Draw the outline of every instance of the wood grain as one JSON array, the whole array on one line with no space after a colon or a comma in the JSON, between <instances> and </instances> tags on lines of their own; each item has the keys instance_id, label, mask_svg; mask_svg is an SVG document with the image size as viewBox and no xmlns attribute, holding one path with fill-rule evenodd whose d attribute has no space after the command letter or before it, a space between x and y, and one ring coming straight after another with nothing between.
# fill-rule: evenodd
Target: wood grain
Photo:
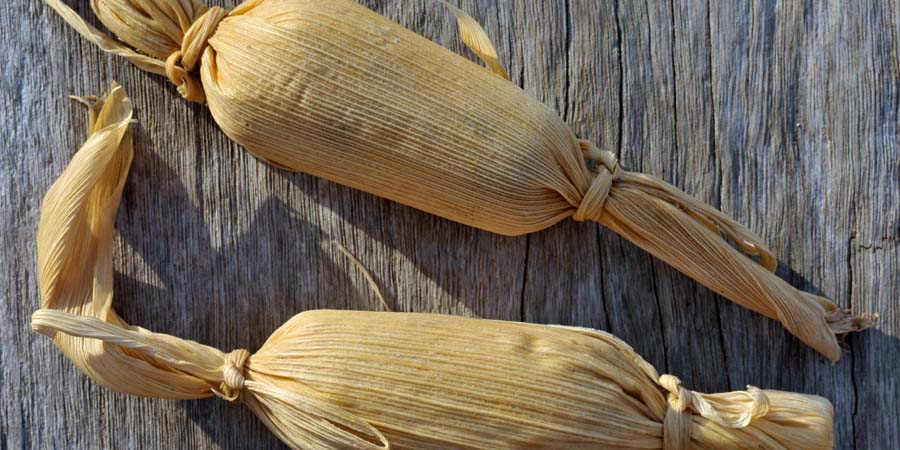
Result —
<instances>
[{"instance_id":1,"label":"wood grain","mask_svg":"<svg viewBox=\"0 0 900 450\"><path fill-rule=\"evenodd\" d=\"M269 448L281 445L247 410L216 400L174 402L126 397L100 388L76 370L46 340L29 332L28 317L38 304L34 243L41 197L86 136L85 112L65 96L101 93L114 79L126 87L137 105L136 156L118 220L117 307L130 322L223 348L257 348L272 330L295 313L312 308L376 309L379 305L360 274L330 243L340 241L372 271L395 309L588 326L608 330L625 339L659 369L679 375L691 389L709 392L740 389L746 384L825 395L835 404L838 449L900 449L900 314L895 310L900 294L900 9L896 0L802 2L677 0L665 2L557 0L465 0L459 3L485 26L515 82L557 110L577 133L619 153L626 167L659 176L740 219L768 241L782 262L779 273L796 286L826 295L855 311L882 314L878 328L846 339L847 356L835 365L825 361L770 320L733 305L596 225L569 223L522 238L507 238L465 227L313 177L283 172L259 162L223 136L204 107L185 103L165 79L143 73L90 47L37 0L0 3L0 127L3 150L0 154L0 282L4 296L0 312L0 448ZM433 40L466 55L449 14L434 2L418 0L365 0L366 5ZM93 19L87 0L70 1L86 17Z\"/></svg>"}]
</instances>

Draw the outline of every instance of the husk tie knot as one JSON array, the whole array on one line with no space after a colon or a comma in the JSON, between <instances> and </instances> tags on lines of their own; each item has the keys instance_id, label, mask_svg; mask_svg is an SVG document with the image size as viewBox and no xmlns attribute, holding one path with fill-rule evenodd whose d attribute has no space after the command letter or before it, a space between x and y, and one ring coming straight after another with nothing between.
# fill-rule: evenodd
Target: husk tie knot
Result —
<instances>
[{"instance_id":1,"label":"husk tie knot","mask_svg":"<svg viewBox=\"0 0 900 450\"><path fill-rule=\"evenodd\" d=\"M689 408L693 401L693 395L690 391L681 386L681 379L671 375L662 375L658 381L661 386L668 391L668 407L665 418L663 434L664 450L679 450L688 449L691 440L692 414Z\"/></svg>"},{"instance_id":2,"label":"husk tie knot","mask_svg":"<svg viewBox=\"0 0 900 450\"><path fill-rule=\"evenodd\" d=\"M770 409L770 399L764 391L749 385L746 390L714 394L706 394L688 390L682 387L680 378L670 375L663 375L658 378L658 384L669 393L667 397L668 406L663 425L663 450L680 450L690 448L692 429L694 425L694 413L705 419L727 428L745 428L755 420L765 417Z\"/></svg>"},{"instance_id":3,"label":"husk tie knot","mask_svg":"<svg viewBox=\"0 0 900 450\"><path fill-rule=\"evenodd\" d=\"M593 143L585 140L579 140L579 145L585 157L592 160L597 164L595 176L573 217L574 221L599 220L601 215L613 182L621 177L622 173L618 159L613 152L597 148Z\"/></svg>"},{"instance_id":4,"label":"husk tie knot","mask_svg":"<svg viewBox=\"0 0 900 450\"><path fill-rule=\"evenodd\" d=\"M200 103L204 103L206 98L201 82L194 71L207 45L207 41L214 33L220 22L228 15L227 11L220 7L211 7L193 23L184 35L180 50L173 52L165 61L166 74L170 81L177 86L178 90L185 99Z\"/></svg>"},{"instance_id":5,"label":"husk tie knot","mask_svg":"<svg viewBox=\"0 0 900 450\"><path fill-rule=\"evenodd\" d=\"M220 385L218 390L214 389L213 391L217 396L230 402L234 402L238 401L245 384L244 367L250 356L250 352L245 349L237 349L226 355L223 368L223 381Z\"/></svg>"}]
</instances>

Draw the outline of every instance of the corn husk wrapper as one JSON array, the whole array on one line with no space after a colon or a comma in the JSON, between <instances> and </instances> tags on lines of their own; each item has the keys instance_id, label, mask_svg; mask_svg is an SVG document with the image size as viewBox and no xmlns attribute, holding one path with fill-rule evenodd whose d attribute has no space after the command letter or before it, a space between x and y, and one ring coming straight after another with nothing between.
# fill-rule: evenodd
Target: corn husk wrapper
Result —
<instances>
[{"instance_id":1,"label":"corn husk wrapper","mask_svg":"<svg viewBox=\"0 0 900 450\"><path fill-rule=\"evenodd\" d=\"M245 404L275 433L293 448L315 449L636 448L654 449L715 448L832 448L832 406L827 400L814 396L752 388L745 391L710 395L686 390L674 376L660 375L625 343L609 334L593 330L420 314L335 311L315 311L299 314L280 327L254 355L243 349L226 354L217 349L127 324L112 308L114 220L133 154L130 131L131 104L121 87L114 85L110 93L91 108L90 137L45 196L38 235L38 250L42 309L32 314L32 328L53 338L58 348L87 375L104 386L128 394L169 399L194 399L214 396Z\"/></svg>"},{"instance_id":2,"label":"corn husk wrapper","mask_svg":"<svg viewBox=\"0 0 900 450\"><path fill-rule=\"evenodd\" d=\"M874 316L855 316L825 298L799 291L773 274L777 260L754 233L711 207L651 176L621 170L614 155L576 137L557 114L506 80L495 50L481 27L465 13L453 7L466 43L486 62L492 73L349 0L248 0L230 12L192 0L92 0L93 9L104 24L131 47L119 44L88 25L60 0L45 0L82 34L107 51L127 58L143 69L168 76L187 99L207 102L214 118L226 134L259 157L279 167L309 173L418 208L452 220L508 236L539 231L569 217L599 222L730 300L779 321L797 337L833 361L842 356L837 336L871 326Z\"/></svg>"}]
</instances>

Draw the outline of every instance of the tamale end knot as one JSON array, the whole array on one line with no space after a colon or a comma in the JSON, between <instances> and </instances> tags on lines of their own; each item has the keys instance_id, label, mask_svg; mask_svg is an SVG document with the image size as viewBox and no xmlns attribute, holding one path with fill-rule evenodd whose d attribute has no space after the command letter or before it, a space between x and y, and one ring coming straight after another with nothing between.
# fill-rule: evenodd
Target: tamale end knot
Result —
<instances>
[{"instance_id":1,"label":"tamale end knot","mask_svg":"<svg viewBox=\"0 0 900 450\"><path fill-rule=\"evenodd\" d=\"M239 400L245 382L244 367L250 355L249 351L245 349L237 349L226 355L223 367L223 380L218 390L212 390L217 396L231 402Z\"/></svg>"},{"instance_id":2,"label":"tamale end knot","mask_svg":"<svg viewBox=\"0 0 900 450\"><path fill-rule=\"evenodd\" d=\"M166 60L166 74L170 81L175 84L183 97L188 100L200 103L205 102L205 95L202 84L194 70L207 46L207 41L214 33L220 22L228 15L227 11L220 7L212 7L194 21L186 32L182 40L181 49L171 54Z\"/></svg>"},{"instance_id":3,"label":"tamale end knot","mask_svg":"<svg viewBox=\"0 0 900 450\"><path fill-rule=\"evenodd\" d=\"M692 414L689 408L693 400L693 394L688 390L682 387L680 379L671 375L662 375L657 382L668 392L668 405L663 426L663 450L684 450L690 448L692 425Z\"/></svg>"},{"instance_id":4,"label":"tamale end knot","mask_svg":"<svg viewBox=\"0 0 900 450\"><path fill-rule=\"evenodd\" d=\"M579 140L579 145L585 157L594 161L597 165L597 172L588 190L585 194L573 217L574 221L582 221L591 220L598 221L602 213L607 198L614 181L620 178L622 173L617 157L611 151L598 149L591 141Z\"/></svg>"}]
</instances>

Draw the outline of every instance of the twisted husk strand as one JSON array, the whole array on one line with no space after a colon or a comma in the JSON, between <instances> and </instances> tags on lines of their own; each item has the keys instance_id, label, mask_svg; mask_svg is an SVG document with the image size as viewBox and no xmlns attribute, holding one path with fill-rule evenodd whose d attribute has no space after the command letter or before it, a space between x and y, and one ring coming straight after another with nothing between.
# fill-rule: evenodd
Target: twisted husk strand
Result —
<instances>
[{"instance_id":1,"label":"twisted husk strand","mask_svg":"<svg viewBox=\"0 0 900 450\"><path fill-rule=\"evenodd\" d=\"M542 230L570 217L602 223L670 265L735 302L783 323L791 333L833 361L843 355L837 337L872 325L874 316L856 316L825 298L801 292L773 274L777 261L758 236L723 214L656 178L621 170L614 156L578 139L557 114L505 79L489 40L471 18L459 21L466 41L494 70L494 74L349 0L248 0L229 13L218 7L208 9L198 1L150 0L92 0L92 5L100 20L137 51L113 42L81 20L59 0L46 0L73 26L104 49L128 58L146 70L167 75L187 99L206 102L223 132L257 156L281 168L310 173L465 224L510 236ZM586 160L596 161L594 170Z\"/></svg>"},{"instance_id":2,"label":"twisted husk strand","mask_svg":"<svg viewBox=\"0 0 900 450\"><path fill-rule=\"evenodd\" d=\"M90 136L45 196L38 233L38 260L42 308L32 315L32 329L51 337L58 348L89 377L110 389L133 395L170 399L197 399L214 396L245 404L284 442L296 449L580 448L709 449L719 448L826 449L833 445L831 403L818 396L755 389L719 394L703 394L685 389L674 376L660 375L626 344L608 333L584 329L421 314L333 311L313 311L299 314L277 329L254 355L242 348L226 354L218 349L127 324L112 308L114 221L133 154L129 126L132 121L132 104L118 85L91 107Z\"/></svg>"}]
</instances>

